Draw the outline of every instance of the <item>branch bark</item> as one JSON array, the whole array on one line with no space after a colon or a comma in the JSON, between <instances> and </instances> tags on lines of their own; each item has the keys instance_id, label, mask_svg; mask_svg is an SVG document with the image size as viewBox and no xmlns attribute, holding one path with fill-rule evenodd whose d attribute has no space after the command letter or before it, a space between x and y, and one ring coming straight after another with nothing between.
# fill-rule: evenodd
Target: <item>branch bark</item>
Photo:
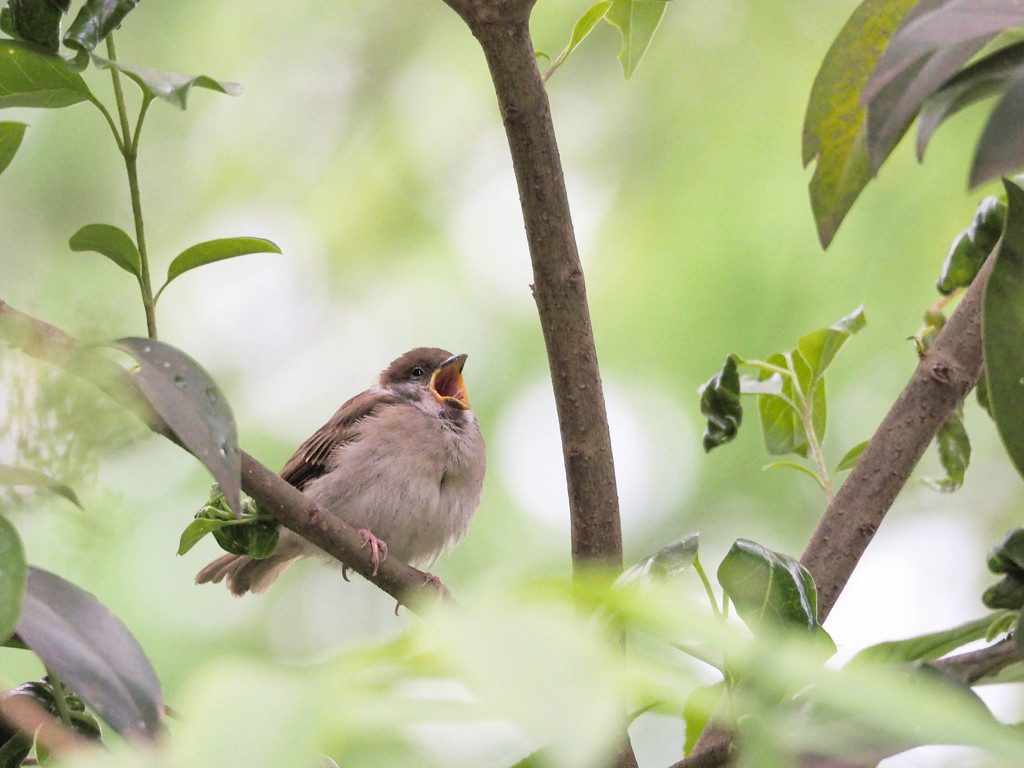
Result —
<instances>
[{"instance_id":1,"label":"branch bark","mask_svg":"<svg viewBox=\"0 0 1024 768\"><path fill-rule=\"evenodd\" d=\"M359 533L282 479L274 472L243 451L240 456L242 489L279 522L315 544L414 611L421 612L438 600L450 597L446 589L428 580L426 574L394 558L381 561L375 576L370 556ZM0 338L30 356L63 368L96 386L135 415L152 430L182 447L178 438L142 395L129 372L108 358L91 353L74 338L60 329L21 312L0 300Z\"/></svg>"},{"instance_id":2,"label":"branch bark","mask_svg":"<svg viewBox=\"0 0 1024 768\"><path fill-rule=\"evenodd\" d=\"M465 21L483 49L496 92L515 171L534 274L533 290L545 342L558 413L569 496L574 566L599 563L621 571L622 545L617 492L609 431L583 273L577 251L562 170L547 98L528 27L533 0L444 0Z\"/></svg>"}]
</instances>

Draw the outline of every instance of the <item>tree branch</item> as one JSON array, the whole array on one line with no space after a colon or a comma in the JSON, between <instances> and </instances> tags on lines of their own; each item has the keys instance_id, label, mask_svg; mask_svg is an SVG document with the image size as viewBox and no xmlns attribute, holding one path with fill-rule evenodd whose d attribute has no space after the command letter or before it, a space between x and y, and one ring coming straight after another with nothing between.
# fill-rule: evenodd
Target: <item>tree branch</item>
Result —
<instances>
[{"instance_id":1,"label":"tree branch","mask_svg":"<svg viewBox=\"0 0 1024 768\"><path fill-rule=\"evenodd\" d=\"M248 454L241 451L241 480L243 490L280 523L312 542L414 611L422 612L423 608L439 599L449 597L447 590L428 580L426 574L394 558L382 560L374 576L374 565L359 533ZM63 368L96 386L139 418L153 431L181 446L181 442L143 396L129 372L111 360L90 352L73 337L58 328L18 311L0 299L0 338L30 356Z\"/></svg>"},{"instance_id":2,"label":"tree branch","mask_svg":"<svg viewBox=\"0 0 1024 768\"><path fill-rule=\"evenodd\" d=\"M981 326L982 295L995 258L989 258L934 343L922 357L912 377L877 429L851 473L829 505L804 551L801 562L812 574L817 588L819 621L824 622L890 507L940 428L981 378L983 362Z\"/></svg>"},{"instance_id":3,"label":"tree branch","mask_svg":"<svg viewBox=\"0 0 1024 768\"><path fill-rule=\"evenodd\" d=\"M617 492L609 431L583 273L577 251L562 170L547 97L537 65L528 25L533 0L445 0L465 21L481 45L489 67L507 135L519 191L534 276L533 290L545 342L558 413L569 496L574 565L601 563L619 570L622 564L622 545Z\"/></svg>"}]
</instances>

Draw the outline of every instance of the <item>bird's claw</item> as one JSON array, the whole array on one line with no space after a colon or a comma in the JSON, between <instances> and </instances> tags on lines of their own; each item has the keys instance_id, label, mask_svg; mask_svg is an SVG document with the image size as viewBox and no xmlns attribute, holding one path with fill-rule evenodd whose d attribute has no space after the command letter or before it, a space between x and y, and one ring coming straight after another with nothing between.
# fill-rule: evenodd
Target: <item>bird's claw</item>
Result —
<instances>
[{"instance_id":1,"label":"bird's claw","mask_svg":"<svg viewBox=\"0 0 1024 768\"><path fill-rule=\"evenodd\" d=\"M363 540L361 548L369 547L371 553L372 575L377 576L379 563L387 557L388 549L386 542L378 538L368 529L363 528L358 530Z\"/></svg>"}]
</instances>

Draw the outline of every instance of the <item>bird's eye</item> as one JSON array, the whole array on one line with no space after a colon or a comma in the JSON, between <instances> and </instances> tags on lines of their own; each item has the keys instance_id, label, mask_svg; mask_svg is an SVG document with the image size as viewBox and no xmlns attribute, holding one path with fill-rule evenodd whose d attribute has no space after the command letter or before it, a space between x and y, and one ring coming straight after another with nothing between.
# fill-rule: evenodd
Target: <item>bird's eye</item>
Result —
<instances>
[{"instance_id":1,"label":"bird's eye","mask_svg":"<svg viewBox=\"0 0 1024 768\"><path fill-rule=\"evenodd\" d=\"M412 368L410 373L412 378L421 378L426 375L426 371L423 367L417 366Z\"/></svg>"}]
</instances>

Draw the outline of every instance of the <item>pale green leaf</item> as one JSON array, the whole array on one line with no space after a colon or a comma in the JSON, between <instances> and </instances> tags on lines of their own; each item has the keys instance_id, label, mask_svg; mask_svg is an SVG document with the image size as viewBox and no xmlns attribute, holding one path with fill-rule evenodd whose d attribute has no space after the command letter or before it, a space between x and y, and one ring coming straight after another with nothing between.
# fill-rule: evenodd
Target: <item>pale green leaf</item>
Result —
<instances>
[{"instance_id":1,"label":"pale green leaf","mask_svg":"<svg viewBox=\"0 0 1024 768\"><path fill-rule=\"evenodd\" d=\"M858 461L860 456L870 442L866 440L852 447L842 458L836 468L836 472L852 469Z\"/></svg>"},{"instance_id":2,"label":"pale green leaf","mask_svg":"<svg viewBox=\"0 0 1024 768\"><path fill-rule=\"evenodd\" d=\"M812 384L820 378L845 342L867 324L862 306L829 327L802 336L798 341L797 347L810 370L810 380Z\"/></svg>"},{"instance_id":3,"label":"pale green leaf","mask_svg":"<svg viewBox=\"0 0 1024 768\"><path fill-rule=\"evenodd\" d=\"M0 514L0 644L6 641L15 631L21 616L27 580L27 565L23 546L17 531L7 518Z\"/></svg>"},{"instance_id":4,"label":"pale green leaf","mask_svg":"<svg viewBox=\"0 0 1024 768\"><path fill-rule=\"evenodd\" d=\"M69 239L69 246L75 252L92 251L105 256L115 264L136 277L141 276L141 258L135 243L129 235L116 226L104 224L91 224L81 228Z\"/></svg>"},{"instance_id":5,"label":"pale green leaf","mask_svg":"<svg viewBox=\"0 0 1024 768\"><path fill-rule=\"evenodd\" d=\"M241 237L217 239L197 244L187 249L174 258L168 267L167 278L164 284L157 293L158 296L174 279L186 272L201 266L223 260L254 253L281 253L280 248L272 242L261 238Z\"/></svg>"},{"instance_id":6,"label":"pale green leaf","mask_svg":"<svg viewBox=\"0 0 1024 768\"><path fill-rule=\"evenodd\" d=\"M629 80L646 52L666 10L667 0L613 0L603 18L619 30L622 41L619 58L625 77Z\"/></svg>"},{"instance_id":7,"label":"pale green leaf","mask_svg":"<svg viewBox=\"0 0 1024 768\"><path fill-rule=\"evenodd\" d=\"M0 122L0 173L2 173L10 164L18 150L22 141L27 125L19 122L4 121L6 122Z\"/></svg>"},{"instance_id":8,"label":"pale green leaf","mask_svg":"<svg viewBox=\"0 0 1024 768\"><path fill-rule=\"evenodd\" d=\"M241 94L242 88L238 83L219 81L204 75L194 76L177 72L154 69L146 67L127 65L120 62L113 62L93 54L92 59L98 68L105 69L112 67L123 73L137 84L148 97L161 99L183 110L187 107L187 103L193 87L198 87L233 96Z\"/></svg>"},{"instance_id":9,"label":"pale green leaf","mask_svg":"<svg viewBox=\"0 0 1024 768\"><path fill-rule=\"evenodd\" d=\"M0 108L15 107L58 108L94 99L83 78L61 57L43 53L28 44L13 40L0 40Z\"/></svg>"}]
</instances>

